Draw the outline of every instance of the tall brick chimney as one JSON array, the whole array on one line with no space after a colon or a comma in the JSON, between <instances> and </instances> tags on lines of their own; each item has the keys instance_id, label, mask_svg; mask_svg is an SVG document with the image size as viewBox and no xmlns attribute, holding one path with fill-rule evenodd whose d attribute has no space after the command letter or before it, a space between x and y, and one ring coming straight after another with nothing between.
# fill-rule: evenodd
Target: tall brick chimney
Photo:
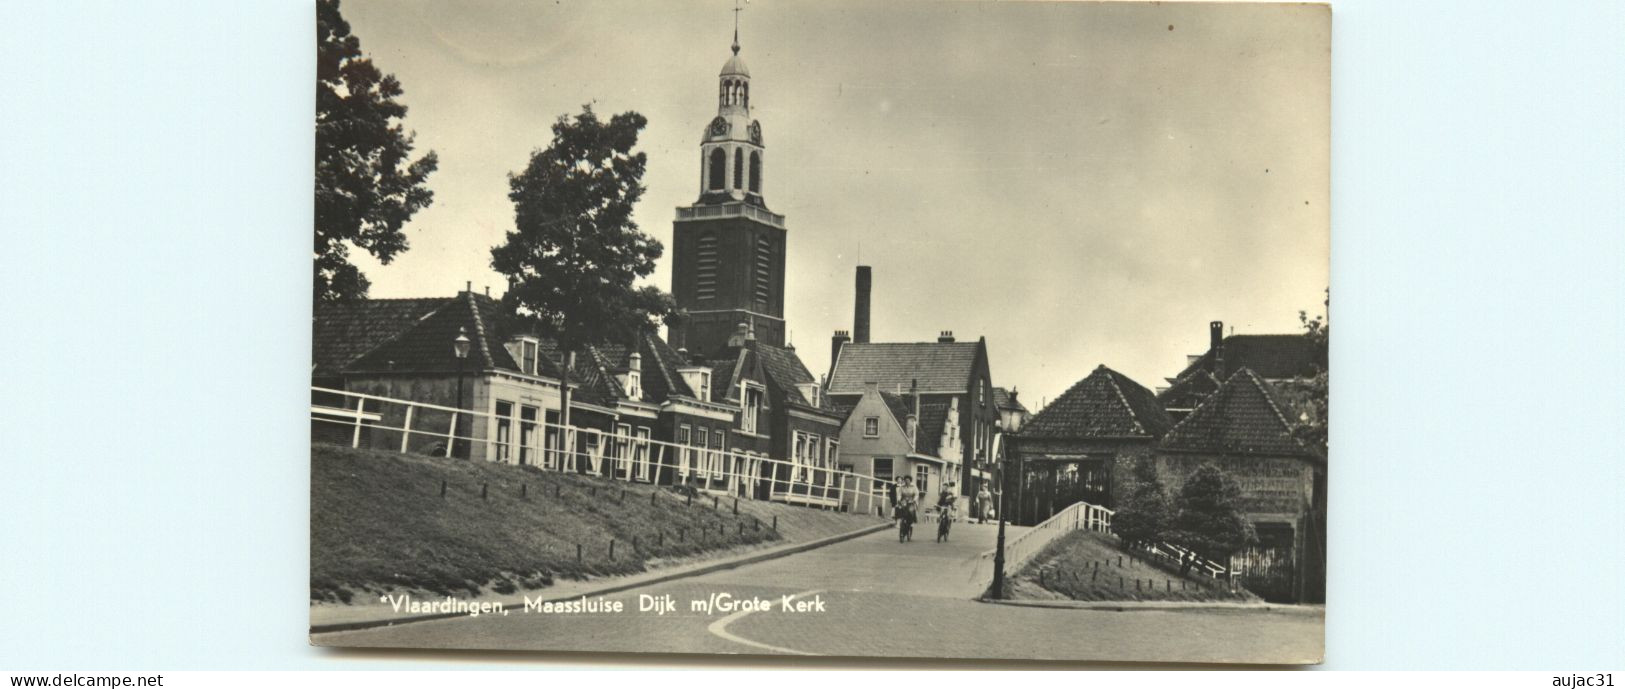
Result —
<instances>
[{"instance_id":1,"label":"tall brick chimney","mask_svg":"<svg viewBox=\"0 0 1625 689\"><path fill-rule=\"evenodd\" d=\"M1222 321L1215 320L1210 322L1210 373L1222 382L1224 378L1223 353L1224 326Z\"/></svg>"},{"instance_id":2,"label":"tall brick chimney","mask_svg":"<svg viewBox=\"0 0 1625 689\"><path fill-rule=\"evenodd\" d=\"M861 344L870 342L870 334L871 315L870 306L872 283L872 274L871 267L859 265L856 270L856 292L855 296L853 342Z\"/></svg>"},{"instance_id":3,"label":"tall brick chimney","mask_svg":"<svg viewBox=\"0 0 1625 689\"><path fill-rule=\"evenodd\" d=\"M838 330L834 332L831 343L830 371L833 372L842 348L844 344L850 341L850 334L844 330Z\"/></svg>"}]
</instances>

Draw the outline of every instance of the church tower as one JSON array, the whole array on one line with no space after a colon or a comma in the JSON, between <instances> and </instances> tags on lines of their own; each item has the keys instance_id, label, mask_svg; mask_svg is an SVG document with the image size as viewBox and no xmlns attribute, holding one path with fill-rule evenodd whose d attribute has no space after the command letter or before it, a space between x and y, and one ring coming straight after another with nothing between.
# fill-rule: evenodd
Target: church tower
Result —
<instances>
[{"instance_id":1,"label":"church tower","mask_svg":"<svg viewBox=\"0 0 1625 689\"><path fill-rule=\"evenodd\" d=\"M678 307L687 313L686 319L672 324L668 337L673 345L707 357L726 347L741 323L761 342L783 347L786 329L783 316L786 229L784 216L769 211L763 198L765 149L760 124L751 117L751 75L739 52L737 16L732 54L720 71L716 115L706 127L701 138L699 168L700 194L695 204L677 208L674 222L672 291Z\"/></svg>"}]
</instances>

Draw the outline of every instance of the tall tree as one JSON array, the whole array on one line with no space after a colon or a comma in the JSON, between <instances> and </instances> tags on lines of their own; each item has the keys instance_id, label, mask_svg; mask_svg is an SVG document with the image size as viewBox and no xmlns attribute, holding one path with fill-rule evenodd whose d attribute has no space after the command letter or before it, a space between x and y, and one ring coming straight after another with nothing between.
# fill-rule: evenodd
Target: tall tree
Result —
<instances>
[{"instance_id":1,"label":"tall tree","mask_svg":"<svg viewBox=\"0 0 1625 689\"><path fill-rule=\"evenodd\" d=\"M645 189L641 182L647 155L633 150L647 119L635 112L624 112L603 122L588 105L575 117L561 116L552 127L553 137L547 148L534 151L524 171L510 174L510 197L515 207L515 229L507 233L505 244L492 248L492 268L508 277L507 305L520 315L536 319L543 330L561 338L567 347L623 339L658 323L673 310L673 300L655 286L635 287L634 282L651 274L664 249L659 241L640 231L630 214Z\"/></svg>"},{"instance_id":2,"label":"tall tree","mask_svg":"<svg viewBox=\"0 0 1625 689\"><path fill-rule=\"evenodd\" d=\"M361 51L359 41L341 15L338 0L319 0L317 7L317 67L315 183L314 298L320 301L366 297L371 282L349 261L350 246L364 250L386 265L409 245L401 228L416 212L432 203L433 193L423 184L438 165L433 150L412 162L413 135L404 131L401 122L408 109L396 100L404 92L394 75L384 75Z\"/></svg>"},{"instance_id":3,"label":"tall tree","mask_svg":"<svg viewBox=\"0 0 1625 689\"><path fill-rule=\"evenodd\" d=\"M1235 481L1212 464L1204 464L1189 476L1181 486L1177 502L1178 511L1169 524L1168 534L1169 539L1195 551L1203 557L1223 563L1231 555L1256 541L1253 527L1243 514L1240 488Z\"/></svg>"}]
</instances>

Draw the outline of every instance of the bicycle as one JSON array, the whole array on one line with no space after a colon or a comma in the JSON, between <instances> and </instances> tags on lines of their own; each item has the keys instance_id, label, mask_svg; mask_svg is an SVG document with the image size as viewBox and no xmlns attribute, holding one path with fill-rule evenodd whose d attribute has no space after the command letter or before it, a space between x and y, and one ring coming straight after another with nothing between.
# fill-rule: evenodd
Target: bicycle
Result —
<instances>
[{"instance_id":1,"label":"bicycle","mask_svg":"<svg viewBox=\"0 0 1625 689\"><path fill-rule=\"evenodd\" d=\"M901 508L899 511L899 543L910 542L912 538L912 528L915 517L913 509L909 508Z\"/></svg>"},{"instance_id":2,"label":"bicycle","mask_svg":"<svg viewBox=\"0 0 1625 689\"><path fill-rule=\"evenodd\" d=\"M952 514L953 510L950 508L939 508L938 520L937 541L939 543L947 541L949 536L952 520Z\"/></svg>"}]
</instances>

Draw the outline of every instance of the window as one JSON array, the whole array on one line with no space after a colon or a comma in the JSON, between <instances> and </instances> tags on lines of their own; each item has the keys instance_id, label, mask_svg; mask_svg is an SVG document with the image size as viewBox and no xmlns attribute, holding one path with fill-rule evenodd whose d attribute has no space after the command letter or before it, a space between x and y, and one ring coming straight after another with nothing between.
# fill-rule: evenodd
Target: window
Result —
<instances>
[{"instance_id":1,"label":"window","mask_svg":"<svg viewBox=\"0 0 1625 689\"><path fill-rule=\"evenodd\" d=\"M496 427L495 431L496 453L496 461L505 463L510 461L511 454L512 430L512 423L513 403L499 400L495 404L496 414Z\"/></svg>"},{"instance_id":2,"label":"window","mask_svg":"<svg viewBox=\"0 0 1625 689\"><path fill-rule=\"evenodd\" d=\"M636 440L634 446L633 459L637 480L649 480L650 448L651 429L647 427L637 427L635 434Z\"/></svg>"},{"instance_id":3,"label":"window","mask_svg":"<svg viewBox=\"0 0 1625 689\"><path fill-rule=\"evenodd\" d=\"M724 150L720 148L714 148L710 154L709 173L709 182L708 189L721 192L725 187L727 158Z\"/></svg>"},{"instance_id":4,"label":"window","mask_svg":"<svg viewBox=\"0 0 1625 689\"><path fill-rule=\"evenodd\" d=\"M725 456L726 444L726 430L719 428L714 430L714 435L712 459L712 471L720 478L727 469Z\"/></svg>"},{"instance_id":5,"label":"window","mask_svg":"<svg viewBox=\"0 0 1625 689\"><path fill-rule=\"evenodd\" d=\"M864 418L864 437L874 438L879 436L879 416L869 416Z\"/></svg>"},{"instance_id":6,"label":"window","mask_svg":"<svg viewBox=\"0 0 1625 689\"><path fill-rule=\"evenodd\" d=\"M754 294L759 309L766 309L768 304L772 297L773 249L772 240L764 233L758 236L756 243L755 277Z\"/></svg>"},{"instance_id":7,"label":"window","mask_svg":"<svg viewBox=\"0 0 1625 689\"><path fill-rule=\"evenodd\" d=\"M616 462L617 472L630 474L630 468L632 447L631 438L632 428L627 424L618 424L616 428L616 437L612 446Z\"/></svg>"},{"instance_id":8,"label":"window","mask_svg":"<svg viewBox=\"0 0 1625 689\"><path fill-rule=\"evenodd\" d=\"M733 183L733 189L744 189L743 175L744 171L744 165L743 150L735 148Z\"/></svg>"},{"instance_id":9,"label":"window","mask_svg":"<svg viewBox=\"0 0 1625 689\"><path fill-rule=\"evenodd\" d=\"M889 481L893 480L893 460L890 458L878 457L873 460L873 473L876 480Z\"/></svg>"},{"instance_id":10,"label":"window","mask_svg":"<svg viewBox=\"0 0 1625 689\"><path fill-rule=\"evenodd\" d=\"M760 388L744 385L742 420L742 429L748 433L757 433L760 413L763 401L763 392Z\"/></svg>"},{"instance_id":11,"label":"window","mask_svg":"<svg viewBox=\"0 0 1625 689\"><path fill-rule=\"evenodd\" d=\"M702 479L708 477L708 454L706 450L709 444L709 430L702 427L695 427L693 442L694 447L699 449L693 451L694 463L696 467L696 474Z\"/></svg>"},{"instance_id":12,"label":"window","mask_svg":"<svg viewBox=\"0 0 1625 689\"><path fill-rule=\"evenodd\" d=\"M928 465L920 464L915 467L915 483L923 502L929 494L928 487L930 476L930 469Z\"/></svg>"},{"instance_id":13,"label":"window","mask_svg":"<svg viewBox=\"0 0 1625 689\"><path fill-rule=\"evenodd\" d=\"M536 341L527 339L521 342L522 358L522 372L533 375L538 375L538 354L539 346Z\"/></svg>"},{"instance_id":14,"label":"window","mask_svg":"<svg viewBox=\"0 0 1625 689\"><path fill-rule=\"evenodd\" d=\"M696 246L696 299L706 300L715 298L717 287L717 276L719 264L718 239L715 233L707 232L699 237Z\"/></svg>"},{"instance_id":15,"label":"window","mask_svg":"<svg viewBox=\"0 0 1625 689\"><path fill-rule=\"evenodd\" d=\"M560 416L558 410L547 410L544 415L545 423L543 434L545 443L543 460L545 468L552 469L558 466L559 453L561 446L559 424ZM532 446L532 441L526 438L522 425L521 444L522 459L527 449Z\"/></svg>"},{"instance_id":16,"label":"window","mask_svg":"<svg viewBox=\"0 0 1625 689\"><path fill-rule=\"evenodd\" d=\"M538 408L523 404L520 408L519 465L531 465L535 463L534 448Z\"/></svg>"},{"instance_id":17,"label":"window","mask_svg":"<svg viewBox=\"0 0 1625 689\"><path fill-rule=\"evenodd\" d=\"M761 156L759 152L752 152L750 157L749 172L749 190L751 193L760 194L761 190Z\"/></svg>"},{"instance_id":18,"label":"window","mask_svg":"<svg viewBox=\"0 0 1625 689\"><path fill-rule=\"evenodd\" d=\"M627 378L626 394L628 398L636 400L642 398L641 379L641 372L635 368L628 371Z\"/></svg>"},{"instance_id":19,"label":"window","mask_svg":"<svg viewBox=\"0 0 1625 689\"><path fill-rule=\"evenodd\" d=\"M708 370L702 370L699 374L700 388L697 392L701 400L711 400L711 372Z\"/></svg>"},{"instance_id":20,"label":"window","mask_svg":"<svg viewBox=\"0 0 1625 689\"><path fill-rule=\"evenodd\" d=\"M828 438L826 441L826 462L833 465L837 463L839 458L839 454L838 450L839 444L835 438ZM850 470L850 465L845 465L848 467L844 470Z\"/></svg>"}]
</instances>

